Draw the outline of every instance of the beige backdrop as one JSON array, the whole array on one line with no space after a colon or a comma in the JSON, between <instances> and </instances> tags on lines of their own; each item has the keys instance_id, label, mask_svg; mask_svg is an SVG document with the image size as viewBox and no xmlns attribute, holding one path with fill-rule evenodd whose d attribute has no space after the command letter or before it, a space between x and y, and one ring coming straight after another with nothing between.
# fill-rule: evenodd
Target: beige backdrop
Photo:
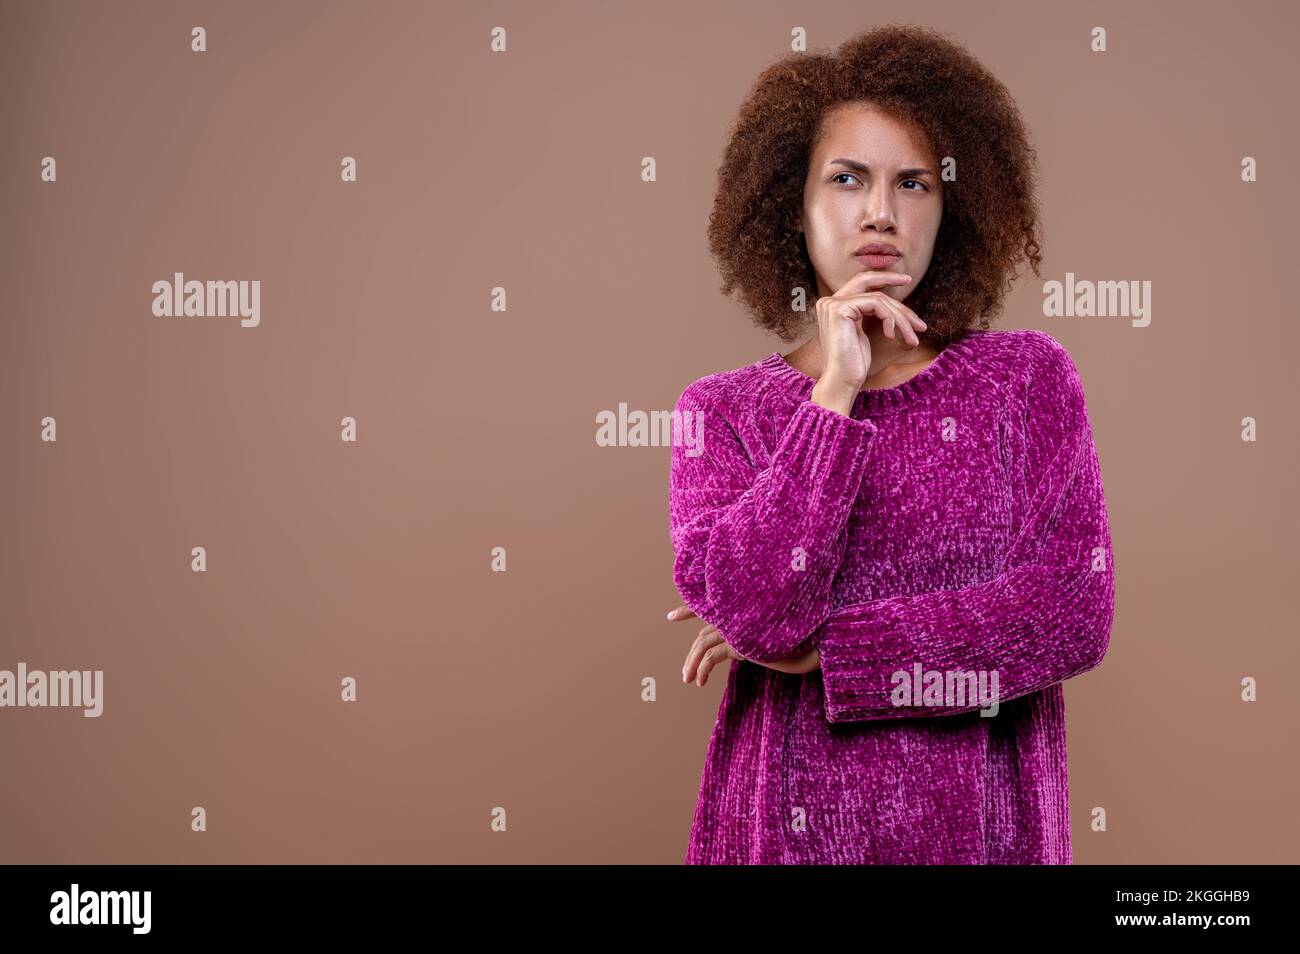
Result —
<instances>
[{"instance_id":1,"label":"beige backdrop","mask_svg":"<svg viewBox=\"0 0 1300 954\"><path fill-rule=\"evenodd\" d=\"M681 862L723 673L702 689L680 684L680 666L698 622L673 624L667 447L597 447L594 415L603 409L669 410L692 379L792 348L762 334L720 293L704 235L725 128L757 72L785 51L796 26L821 50L891 14L884 4L674 3L315 4L5 3L0 33L3 292L0 382L0 668L104 670L104 716L92 720L71 709L0 709L0 862ZM1068 347L1085 381L1111 514L1118 597L1110 651L1101 668L1067 685L1073 842L1077 862L1297 862L1296 411L1296 12L1284 3L1148 3L913 4L909 19L951 32L994 70L1018 99L1041 157L1045 278L1152 281L1152 320L1043 317L1041 281L1019 284L999 326L1043 328ZM261 322L153 316L151 284L180 270L187 278L262 281ZM1089 52L1092 27L1107 28L1109 52ZM1259 182L1241 182L1242 157L1258 159ZM206 27L208 52L191 52L191 27ZM641 157L656 157L658 181L641 182ZM341 182L342 157L357 158L358 182ZM340 701L343 677L358 679L358 702ZM1092 807L1107 809L1108 831L1089 830ZM489 51L495 26L507 28L508 52ZM39 439L43 417L57 418L57 443ZM206 547L208 571L190 571L193 546ZM1246 676L1259 680L1258 702L1239 699ZM342 417L357 419L357 442L340 440ZM505 547L508 572L491 572L492 548ZM194 806L207 809L208 831L190 831ZM1258 420L1258 441L1241 441L1242 418ZM488 307L495 286L507 288L507 312ZM57 182L40 181L44 157L57 159ZM493 807L507 809L507 831L490 830ZM657 679L657 702L641 701L643 678Z\"/></svg>"}]
</instances>

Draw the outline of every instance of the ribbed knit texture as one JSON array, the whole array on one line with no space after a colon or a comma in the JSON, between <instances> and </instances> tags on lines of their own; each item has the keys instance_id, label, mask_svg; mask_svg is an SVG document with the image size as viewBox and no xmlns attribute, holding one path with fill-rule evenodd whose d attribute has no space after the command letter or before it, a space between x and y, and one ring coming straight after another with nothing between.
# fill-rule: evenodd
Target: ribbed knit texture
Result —
<instances>
[{"instance_id":1,"label":"ribbed knit texture","mask_svg":"<svg viewBox=\"0 0 1300 954\"><path fill-rule=\"evenodd\" d=\"M1034 330L971 331L944 349L923 371L896 387L859 392L849 417L810 402L814 381L775 352L757 363L700 378L682 392L676 409L702 415L702 454L676 441L670 457L670 521L675 584L684 602L747 659L732 663L705 760L686 860L689 864L1067 864L1072 862L1062 681L1097 667L1107 650L1115 603L1111 538L1099 464L1077 367L1053 336ZM938 706L894 704L895 672L915 673L997 672L999 709L989 718L980 699ZM822 667L806 675L785 674L757 664L802 654L819 646Z\"/></svg>"}]
</instances>

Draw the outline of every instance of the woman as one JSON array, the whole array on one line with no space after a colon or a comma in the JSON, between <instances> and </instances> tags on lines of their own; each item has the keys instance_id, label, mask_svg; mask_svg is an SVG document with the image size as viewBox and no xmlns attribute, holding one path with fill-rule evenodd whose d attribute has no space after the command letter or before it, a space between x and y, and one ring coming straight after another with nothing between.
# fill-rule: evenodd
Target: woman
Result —
<instances>
[{"instance_id":1,"label":"woman","mask_svg":"<svg viewBox=\"0 0 1300 954\"><path fill-rule=\"evenodd\" d=\"M1115 605L1110 532L1097 455L1078 371L1067 352L1046 332L988 329L1020 262L1040 266L1033 151L1007 90L964 49L928 29L890 26L862 34L829 55L795 54L764 71L742 109L722 165L708 236L728 294L737 290L755 321L787 341L812 332L796 350L696 380L682 392L676 411L701 416L703 451L672 447L670 512L675 583L685 603L668 618L706 621L687 656L682 679L702 686L719 662L733 660L702 774L686 863L1058 864L1072 862L1062 681L1097 667L1106 652Z\"/></svg>"}]
</instances>

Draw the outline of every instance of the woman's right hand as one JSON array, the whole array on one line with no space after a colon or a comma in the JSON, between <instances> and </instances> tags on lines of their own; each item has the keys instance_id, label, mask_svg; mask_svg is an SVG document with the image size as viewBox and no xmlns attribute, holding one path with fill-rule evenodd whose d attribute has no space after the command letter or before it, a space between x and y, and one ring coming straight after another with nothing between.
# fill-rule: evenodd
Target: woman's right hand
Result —
<instances>
[{"instance_id":1,"label":"woman's right hand","mask_svg":"<svg viewBox=\"0 0 1300 954\"><path fill-rule=\"evenodd\" d=\"M882 289L892 285L904 285L911 281L910 275L876 269L856 273L833 294L816 300L816 312L822 359L821 390L856 395L868 376L871 360L870 342L865 332L865 320L884 321L886 337L893 338L898 328L909 348L919 346L917 331L926 329L926 325L915 313Z\"/></svg>"}]
</instances>

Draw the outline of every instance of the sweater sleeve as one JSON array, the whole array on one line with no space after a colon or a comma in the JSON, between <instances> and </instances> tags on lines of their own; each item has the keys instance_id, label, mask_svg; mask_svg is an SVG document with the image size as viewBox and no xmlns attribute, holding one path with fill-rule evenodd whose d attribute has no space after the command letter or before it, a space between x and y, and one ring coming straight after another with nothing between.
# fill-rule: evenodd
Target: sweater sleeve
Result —
<instances>
[{"instance_id":1,"label":"sweater sleeve","mask_svg":"<svg viewBox=\"0 0 1300 954\"><path fill-rule=\"evenodd\" d=\"M845 554L847 521L866 470L875 424L838 413L808 400L801 402L782 431L766 466L757 467L724 412L726 390L715 376L692 383L680 396L676 412L698 420L700 447L673 442L670 471L670 532L675 554L673 580L685 604L704 620L716 626L726 641L744 658L764 663L781 660L811 648L810 639L828 614L833 582Z\"/></svg>"},{"instance_id":2,"label":"sweater sleeve","mask_svg":"<svg viewBox=\"0 0 1300 954\"><path fill-rule=\"evenodd\" d=\"M997 703L1035 692L1099 666L1107 649L1114 608L1114 583L1110 532L1099 464L1077 368L1063 347L1046 333L1031 333L1017 358L1027 369L1012 378L1013 396L1007 455L1020 514L1002 573L990 581L969 587L879 599L845 606L832 613L817 632L827 720L833 723L896 718L943 716L994 708L971 693L924 700L914 675L938 672L956 691L958 674L968 674L963 688L974 689L971 677L983 673ZM905 681L897 673L906 673L913 693L911 704L896 703L892 692Z\"/></svg>"}]
</instances>

